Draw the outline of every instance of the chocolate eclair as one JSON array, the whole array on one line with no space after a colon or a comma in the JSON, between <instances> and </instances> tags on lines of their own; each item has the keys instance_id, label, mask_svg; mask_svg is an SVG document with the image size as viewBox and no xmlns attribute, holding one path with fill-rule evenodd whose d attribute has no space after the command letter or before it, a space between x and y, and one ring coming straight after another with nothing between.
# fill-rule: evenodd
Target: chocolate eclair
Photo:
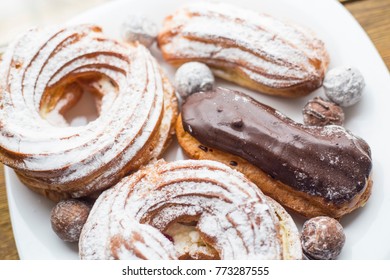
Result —
<instances>
[{"instance_id":1,"label":"chocolate eclair","mask_svg":"<svg viewBox=\"0 0 390 280\"><path fill-rule=\"evenodd\" d=\"M179 144L191 158L215 160L229 165L243 173L256 184L262 191L288 208L307 217L325 215L338 218L364 205L370 196L372 183L371 178L372 163L370 147L364 140L352 134L341 126L332 125L323 127L308 126L295 122L269 106L260 103L243 93L221 88L211 91L197 93L189 97L183 106L181 115L175 125Z\"/></svg>"}]
</instances>

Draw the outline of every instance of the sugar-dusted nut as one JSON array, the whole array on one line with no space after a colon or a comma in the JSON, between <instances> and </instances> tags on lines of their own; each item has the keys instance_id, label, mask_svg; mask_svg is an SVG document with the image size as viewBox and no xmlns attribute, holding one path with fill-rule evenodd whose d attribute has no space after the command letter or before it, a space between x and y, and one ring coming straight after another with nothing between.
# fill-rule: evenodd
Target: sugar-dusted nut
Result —
<instances>
[{"instance_id":1,"label":"sugar-dusted nut","mask_svg":"<svg viewBox=\"0 0 390 280\"><path fill-rule=\"evenodd\" d=\"M362 96L362 92L365 85L365 82L363 77L359 70L353 67L338 67L331 70L326 74L324 79L323 86L325 90L325 94L330 100L339 105L345 107L351 106L355 104L360 100Z\"/></svg>"},{"instance_id":2,"label":"sugar-dusted nut","mask_svg":"<svg viewBox=\"0 0 390 280\"><path fill-rule=\"evenodd\" d=\"M328 260L335 259L340 253L345 243L345 236L342 225L336 220L332 218L325 216L319 216L306 221L303 226L301 237L302 248L305 254L308 258L322 260Z\"/></svg>"},{"instance_id":3,"label":"sugar-dusted nut","mask_svg":"<svg viewBox=\"0 0 390 280\"><path fill-rule=\"evenodd\" d=\"M305 106L302 112L303 114L303 119L305 124L308 125L320 126L331 125L333 124L342 126L344 122L344 113L342 108L336 104L332 102L324 100L320 97L316 97L309 101Z\"/></svg>"},{"instance_id":4,"label":"sugar-dusted nut","mask_svg":"<svg viewBox=\"0 0 390 280\"><path fill-rule=\"evenodd\" d=\"M121 31L122 37L125 41L129 42L133 42L137 41L147 47L150 47L156 39L158 31L157 25L146 16L133 14L128 16L124 22L121 27Z\"/></svg>"},{"instance_id":5,"label":"sugar-dusted nut","mask_svg":"<svg viewBox=\"0 0 390 280\"><path fill-rule=\"evenodd\" d=\"M207 65L202 63L196 62L189 62L182 65L177 71L175 75L175 89L182 99L186 99L190 95L196 92L212 90L214 83L214 77L211 71Z\"/></svg>"},{"instance_id":6,"label":"sugar-dusted nut","mask_svg":"<svg viewBox=\"0 0 390 280\"><path fill-rule=\"evenodd\" d=\"M90 204L81 200L70 199L61 201L52 209L51 214L51 222L52 228L57 235L63 240L69 242L78 242L81 231L88 217L91 208Z\"/></svg>"}]
</instances>

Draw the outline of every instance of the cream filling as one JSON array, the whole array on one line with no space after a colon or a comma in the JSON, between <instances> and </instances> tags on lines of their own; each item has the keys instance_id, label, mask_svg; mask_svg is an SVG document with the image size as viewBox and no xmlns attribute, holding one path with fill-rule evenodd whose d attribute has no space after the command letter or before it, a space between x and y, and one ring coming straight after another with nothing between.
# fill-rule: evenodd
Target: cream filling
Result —
<instances>
[{"instance_id":1,"label":"cream filling","mask_svg":"<svg viewBox=\"0 0 390 280\"><path fill-rule=\"evenodd\" d=\"M198 230L197 230L195 226L191 226L178 223L174 223L176 224L171 225L165 233L170 236L173 240L174 246L179 256L183 256L188 255L193 259L205 258L215 258L218 254L215 249L210 246L203 241Z\"/></svg>"}]
</instances>

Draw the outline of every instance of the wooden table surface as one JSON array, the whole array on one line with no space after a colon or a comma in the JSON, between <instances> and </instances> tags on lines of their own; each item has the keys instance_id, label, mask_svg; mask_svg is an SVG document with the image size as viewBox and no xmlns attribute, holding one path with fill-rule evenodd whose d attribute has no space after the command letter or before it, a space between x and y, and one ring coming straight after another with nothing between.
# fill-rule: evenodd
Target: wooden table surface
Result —
<instances>
[{"instance_id":1,"label":"wooden table surface","mask_svg":"<svg viewBox=\"0 0 390 280\"><path fill-rule=\"evenodd\" d=\"M390 0L363 0L361 1L351 1L344 4L345 6L355 17L368 34L377 48L388 68L390 69ZM18 259L18 255L15 244L9 215L6 193L3 167L0 163L0 259Z\"/></svg>"}]
</instances>

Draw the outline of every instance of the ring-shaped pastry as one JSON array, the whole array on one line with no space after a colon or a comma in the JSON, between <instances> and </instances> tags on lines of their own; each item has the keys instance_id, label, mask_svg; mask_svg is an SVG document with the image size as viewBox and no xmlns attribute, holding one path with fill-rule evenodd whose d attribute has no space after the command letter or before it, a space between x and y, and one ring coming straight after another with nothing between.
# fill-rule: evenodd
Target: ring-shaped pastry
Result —
<instances>
[{"instance_id":1,"label":"ring-shaped pastry","mask_svg":"<svg viewBox=\"0 0 390 280\"><path fill-rule=\"evenodd\" d=\"M171 85L165 77L156 61L145 47L136 43L132 45L119 42L104 36L100 27L89 25L78 25L69 27L44 30L33 29L26 33L10 46L4 55L0 70L0 161L14 169L23 183L34 190L56 200L66 197L83 197L105 189L116 183L125 175L160 155L169 142L177 112L177 105ZM61 114L76 103L85 90L96 96L99 117L83 126L70 127Z\"/></svg>"},{"instance_id":2,"label":"ring-shaped pastry","mask_svg":"<svg viewBox=\"0 0 390 280\"><path fill-rule=\"evenodd\" d=\"M301 259L302 255L298 231L291 218L283 208L274 201L268 198L251 182L242 174L223 164L214 161L194 160L186 160L167 163L161 160L122 180L114 187L106 191L98 198L82 231L79 243L79 250L81 259L198 259ZM173 235L174 230L170 230L178 224L195 226L191 238L194 243L186 249L181 246L179 238ZM197 233L201 238L194 238Z\"/></svg>"}]
</instances>

